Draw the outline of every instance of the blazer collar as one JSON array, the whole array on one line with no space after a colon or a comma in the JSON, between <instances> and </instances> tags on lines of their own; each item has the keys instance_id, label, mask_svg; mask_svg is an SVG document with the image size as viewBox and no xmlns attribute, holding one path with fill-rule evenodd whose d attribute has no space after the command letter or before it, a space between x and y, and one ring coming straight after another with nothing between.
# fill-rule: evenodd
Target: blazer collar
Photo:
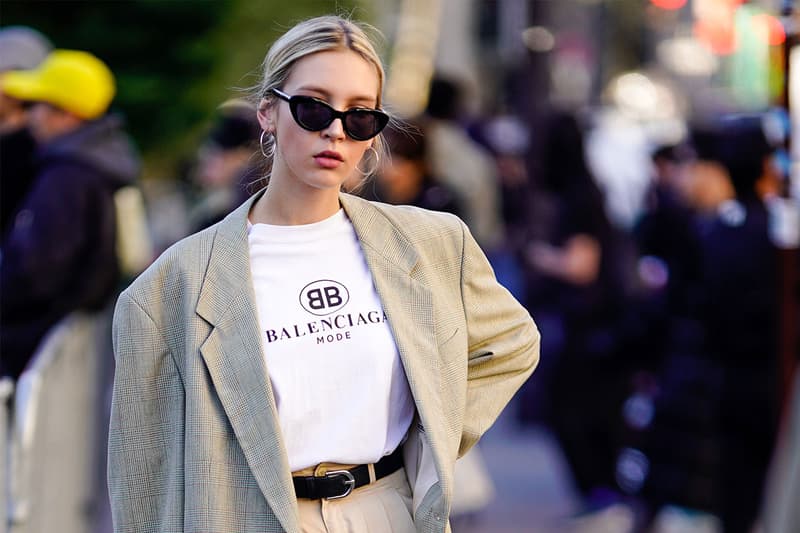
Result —
<instances>
[{"instance_id":1,"label":"blazer collar","mask_svg":"<svg viewBox=\"0 0 800 533\"><path fill-rule=\"evenodd\" d=\"M248 212L262 193L257 193L223 220L217 227L209 263L196 308L196 313L214 327L201 351L222 404L253 473L270 506L287 532L299 529L293 486L263 351L250 268L247 223ZM433 314L433 299L417 268L419 254L401 230L370 202L347 194L340 194L340 201L358 236L399 350L420 419L431 436L429 442L444 443L446 439L440 419L440 373ZM437 446L433 446L439 476L448 486L442 466L445 462Z\"/></svg>"},{"instance_id":2,"label":"blazer collar","mask_svg":"<svg viewBox=\"0 0 800 533\"><path fill-rule=\"evenodd\" d=\"M251 207L263 193L262 189L230 214L218 225L209 263L197 307L198 314L214 325L227 311L230 303L237 297L252 293L252 283L249 264L248 217ZM371 257L378 257L410 275L418 260L418 254L406 237L383 213L368 201L345 193L340 193L340 202L354 227L372 268Z\"/></svg>"},{"instance_id":3,"label":"blazer collar","mask_svg":"<svg viewBox=\"0 0 800 533\"><path fill-rule=\"evenodd\" d=\"M417 263L419 258L418 254L406 237L382 212L371 203L361 198L347 194L340 193L340 202L353 225L363 248L378 255L409 275Z\"/></svg>"}]
</instances>

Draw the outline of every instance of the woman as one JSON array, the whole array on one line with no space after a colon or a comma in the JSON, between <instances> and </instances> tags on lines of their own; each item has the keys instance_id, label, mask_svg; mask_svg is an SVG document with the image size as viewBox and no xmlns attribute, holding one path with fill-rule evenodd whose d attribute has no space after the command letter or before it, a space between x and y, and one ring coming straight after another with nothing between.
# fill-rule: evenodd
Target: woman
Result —
<instances>
[{"instance_id":1,"label":"woman","mask_svg":"<svg viewBox=\"0 0 800 533\"><path fill-rule=\"evenodd\" d=\"M368 202L339 192L342 182L381 152L380 132L388 118L380 109L384 74L375 50L358 24L333 16L310 19L292 28L273 45L265 60L257 114L272 165L269 185L219 223L174 245L120 296L114 330L116 367L108 467L112 508L116 531L218 531L222 532L305 531L444 531L447 527L455 459L474 445L536 365L539 335L528 313L495 280L487 261L461 222L450 215Z\"/></svg>"},{"instance_id":2,"label":"woman","mask_svg":"<svg viewBox=\"0 0 800 533\"><path fill-rule=\"evenodd\" d=\"M606 216L602 193L596 184L585 156L583 131L577 117L571 112L555 111L544 120L542 143L539 149L541 166L536 173L527 244L521 250L527 267L526 296L528 305L540 319L546 320L552 333L546 343L547 363L521 393L521 419L525 422L544 420L552 427L574 476L577 487L592 508L605 501L606 487L615 485L614 470L617 446L607 420L615 419L627 389L625 359L626 333L622 327L626 303L625 266L622 240Z\"/></svg>"}]
</instances>

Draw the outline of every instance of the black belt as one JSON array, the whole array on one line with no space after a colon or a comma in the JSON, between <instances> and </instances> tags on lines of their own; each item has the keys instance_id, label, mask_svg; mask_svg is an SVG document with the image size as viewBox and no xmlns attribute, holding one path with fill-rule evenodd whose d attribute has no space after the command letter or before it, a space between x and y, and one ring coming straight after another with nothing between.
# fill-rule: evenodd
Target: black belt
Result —
<instances>
[{"instance_id":1,"label":"black belt","mask_svg":"<svg viewBox=\"0 0 800 533\"><path fill-rule=\"evenodd\" d=\"M297 498L314 499L332 499L343 498L355 489L370 483L370 479L368 465L364 464L345 470L337 470L329 471L323 476L302 476L292 477ZM376 481L395 472L403 466L403 459L401 447L399 446L392 454L382 457L374 466Z\"/></svg>"}]
</instances>

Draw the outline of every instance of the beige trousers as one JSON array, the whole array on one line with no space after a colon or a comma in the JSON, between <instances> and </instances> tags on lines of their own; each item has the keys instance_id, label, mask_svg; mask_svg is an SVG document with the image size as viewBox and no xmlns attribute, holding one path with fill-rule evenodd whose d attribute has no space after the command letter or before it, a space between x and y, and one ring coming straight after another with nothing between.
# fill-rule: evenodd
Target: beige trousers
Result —
<instances>
[{"instance_id":1,"label":"beige trousers","mask_svg":"<svg viewBox=\"0 0 800 533\"><path fill-rule=\"evenodd\" d=\"M415 529L412 516L412 495L404 468L394 473L355 490L342 499L320 500L298 499L301 529L305 533L415 533ZM324 475L327 471L343 469L343 465L324 464L295 473L293 475ZM370 464L370 477L374 480L374 471Z\"/></svg>"}]
</instances>

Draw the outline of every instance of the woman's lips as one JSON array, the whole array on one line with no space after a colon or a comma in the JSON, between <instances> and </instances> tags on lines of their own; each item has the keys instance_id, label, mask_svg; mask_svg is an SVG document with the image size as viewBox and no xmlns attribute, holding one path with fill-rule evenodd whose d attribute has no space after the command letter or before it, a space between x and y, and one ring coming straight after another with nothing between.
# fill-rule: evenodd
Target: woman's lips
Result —
<instances>
[{"instance_id":1,"label":"woman's lips","mask_svg":"<svg viewBox=\"0 0 800 533\"><path fill-rule=\"evenodd\" d=\"M343 163L343 157L338 152L330 151L324 151L314 155L314 159L317 164L321 167L331 169L336 168Z\"/></svg>"}]
</instances>

